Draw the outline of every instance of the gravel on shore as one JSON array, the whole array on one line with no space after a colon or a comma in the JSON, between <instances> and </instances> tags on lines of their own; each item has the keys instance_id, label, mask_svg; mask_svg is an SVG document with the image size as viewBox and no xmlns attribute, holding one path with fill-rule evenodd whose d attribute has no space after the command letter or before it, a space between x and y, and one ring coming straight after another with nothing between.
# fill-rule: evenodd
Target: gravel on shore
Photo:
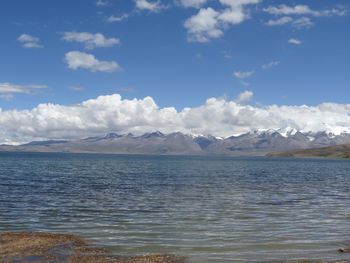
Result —
<instances>
[{"instance_id":1,"label":"gravel on shore","mask_svg":"<svg viewBox=\"0 0 350 263\"><path fill-rule=\"evenodd\" d=\"M13 263L11 262L22 263L32 262L39 263L49 262L86 263L183 263L185 262L184 258L173 255L146 255L130 257L119 257L111 255L106 249L93 247L88 244L85 240L75 235L49 233L11 232L6 232L4 233L0 233L0 262L5 263Z\"/></svg>"},{"instance_id":2,"label":"gravel on shore","mask_svg":"<svg viewBox=\"0 0 350 263\"><path fill-rule=\"evenodd\" d=\"M92 246L83 239L77 236L68 234L47 233L37 232L0 232L0 263L86 263L185 263L185 258L174 255L145 255L129 257L114 256L107 249ZM290 261L278 261L278 263L328 263L327 261L311 260L294 260ZM349 253L350 249L340 248L338 253ZM332 261L332 263L349 263L350 261L344 260Z\"/></svg>"}]
</instances>

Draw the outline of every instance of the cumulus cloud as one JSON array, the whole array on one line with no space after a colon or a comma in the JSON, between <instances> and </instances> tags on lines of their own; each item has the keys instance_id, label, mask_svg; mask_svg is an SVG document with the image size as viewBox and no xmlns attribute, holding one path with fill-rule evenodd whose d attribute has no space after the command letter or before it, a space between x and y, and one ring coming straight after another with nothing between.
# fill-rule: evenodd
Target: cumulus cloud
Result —
<instances>
[{"instance_id":1,"label":"cumulus cloud","mask_svg":"<svg viewBox=\"0 0 350 263\"><path fill-rule=\"evenodd\" d=\"M298 39L292 38L288 40L288 43L295 45L301 45L302 43L302 41Z\"/></svg>"},{"instance_id":2,"label":"cumulus cloud","mask_svg":"<svg viewBox=\"0 0 350 263\"><path fill-rule=\"evenodd\" d=\"M209 98L202 106L191 108L185 108L179 111L172 107L160 108L150 96L142 99L124 99L118 94L103 96L74 105L41 104L30 110L0 110L0 143L7 142L24 142L39 139L69 139L102 134L112 131L123 133L131 132L137 134L158 130L165 133L177 131L198 134L210 134L223 137L246 132L256 129L278 129L282 127L289 127L306 132L311 131L326 131L339 133L343 131L350 132L350 104L323 103L317 106L293 106L263 105L255 106L246 104L253 95L249 92L243 92L237 99L229 100L222 98Z\"/></svg>"},{"instance_id":3,"label":"cumulus cloud","mask_svg":"<svg viewBox=\"0 0 350 263\"><path fill-rule=\"evenodd\" d=\"M236 71L234 72L233 73L233 74L236 78L241 79L249 78L251 76L256 72L254 71Z\"/></svg>"},{"instance_id":4,"label":"cumulus cloud","mask_svg":"<svg viewBox=\"0 0 350 263\"><path fill-rule=\"evenodd\" d=\"M260 2L260 0L218 0L223 7L223 8L217 11L211 7L201 8L198 13L192 16L185 21L184 26L187 30L188 36L188 40L192 42L197 42L204 43L216 38L220 38L223 34L224 30L233 25L236 25L241 23L249 18L249 14L245 6L251 4L255 4Z\"/></svg>"},{"instance_id":5,"label":"cumulus cloud","mask_svg":"<svg viewBox=\"0 0 350 263\"><path fill-rule=\"evenodd\" d=\"M117 38L108 38L103 35L103 34L99 33L93 34L86 32L64 32L63 35L62 39L65 41L70 42L76 42L84 44L85 48L89 50L91 50L98 47L111 47L120 44L120 40Z\"/></svg>"},{"instance_id":6,"label":"cumulus cloud","mask_svg":"<svg viewBox=\"0 0 350 263\"><path fill-rule=\"evenodd\" d=\"M43 48L43 47L40 43L40 39L37 37L32 36L28 34L21 34L17 39L22 45L25 48Z\"/></svg>"},{"instance_id":7,"label":"cumulus cloud","mask_svg":"<svg viewBox=\"0 0 350 263\"><path fill-rule=\"evenodd\" d=\"M75 70L80 69L78 68L90 70L92 72L108 72L121 71L122 69L117 62L113 61L101 61L97 59L96 59L94 55L83 52L77 51L71 51L65 54L65 61L70 69Z\"/></svg>"},{"instance_id":8,"label":"cumulus cloud","mask_svg":"<svg viewBox=\"0 0 350 263\"><path fill-rule=\"evenodd\" d=\"M245 91L241 93L240 93L237 98L236 101L237 103L242 104L248 103L253 97L253 92L249 91Z\"/></svg>"},{"instance_id":9,"label":"cumulus cloud","mask_svg":"<svg viewBox=\"0 0 350 263\"><path fill-rule=\"evenodd\" d=\"M161 11L161 10L166 8L165 5L162 4L160 0L153 1L145 0L135 0L136 8L140 10L144 10L152 12L157 12Z\"/></svg>"},{"instance_id":10,"label":"cumulus cloud","mask_svg":"<svg viewBox=\"0 0 350 263\"><path fill-rule=\"evenodd\" d=\"M192 7L196 8L200 8L201 7L209 1L210 0L180 0L176 1L177 4L186 8Z\"/></svg>"},{"instance_id":11,"label":"cumulus cloud","mask_svg":"<svg viewBox=\"0 0 350 263\"><path fill-rule=\"evenodd\" d=\"M242 6L235 6L235 7L224 9L218 17L218 19L223 25L223 26L240 24L241 23L248 18L248 16L245 12Z\"/></svg>"},{"instance_id":12,"label":"cumulus cloud","mask_svg":"<svg viewBox=\"0 0 350 263\"><path fill-rule=\"evenodd\" d=\"M260 67L263 69L268 69L279 65L280 63L280 61L272 61L266 64L264 64Z\"/></svg>"},{"instance_id":13,"label":"cumulus cloud","mask_svg":"<svg viewBox=\"0 0 350 263\"><path fill-rule=\"evenodd\" d=\"M188 34L188 40L195 42L208 42L212 39L221 37L223 35L223 31L220 28L220 24L217 18L219 13L210 7L200 9L198 13L187 20L184 25L187 30Z\"/></svg>"}]
</instances>

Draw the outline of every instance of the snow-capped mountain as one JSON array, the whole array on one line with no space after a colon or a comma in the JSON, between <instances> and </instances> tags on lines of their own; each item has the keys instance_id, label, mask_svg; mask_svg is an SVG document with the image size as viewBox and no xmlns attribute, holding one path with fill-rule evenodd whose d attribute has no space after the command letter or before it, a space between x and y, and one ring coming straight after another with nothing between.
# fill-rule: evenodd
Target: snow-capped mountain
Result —
<instances>
[{"instance_id":1,"label":"snow-capped mountain","mask_svg":"<svg viewBox=\"0 0 350 263\"><path fill-rule=\"evenodd\" d=\"M178 132L168 134L164 134L158 131L136 136L130 133L124 134L110 133L102 136L90 137L78 140L69 141L63 140L52 140L48 141L32 142L18 146L14 146L4 145L0 146L0 151L23 151L46 152L71 152L94 153L131 154L173 154L220 155L240 156L247 155L263 155L272 152L316 148L350 143L350 133L342 133L337 135L330 132L302 132L295 129L288 129L270 130L254 130L244 134L232 136L225 138L220 138L209 135L189 135Z\"/></svg>"}]
</instances>

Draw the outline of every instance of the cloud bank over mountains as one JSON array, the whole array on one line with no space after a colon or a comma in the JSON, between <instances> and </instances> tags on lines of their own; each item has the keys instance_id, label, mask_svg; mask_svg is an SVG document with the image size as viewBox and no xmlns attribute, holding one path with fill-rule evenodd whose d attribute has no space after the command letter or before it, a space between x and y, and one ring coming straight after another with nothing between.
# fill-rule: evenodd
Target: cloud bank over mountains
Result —
<instances>
[{"instance_id":1,"label":"cloud bank over mountains","mask_svg":"<svg viewBox=\"0 0 350 263\"><path fill-rule=\"evenodd\" d=\"M256 129L278 129L288 127L303 131L326 131L338 134L342 132L350 132L350 104L323 103L317 106L308 106L250 105L248 100L252 99L253 93L246 91L233 100L229 100L222 98L209 98L204 104L197 107L183 109L179 111L172 107L159 108L152 97L146 97L142 99L124 99L118 94L97 97L75 105L41 104L30 110L0 110L0 143L21 143L34 140L57 139L75 139L95 135L99 135L109 132L141 134L158 130L164 133L170 133L176 131L191 134L209 134L222 137L244 133Z\"/></svg>"}]
</instances>

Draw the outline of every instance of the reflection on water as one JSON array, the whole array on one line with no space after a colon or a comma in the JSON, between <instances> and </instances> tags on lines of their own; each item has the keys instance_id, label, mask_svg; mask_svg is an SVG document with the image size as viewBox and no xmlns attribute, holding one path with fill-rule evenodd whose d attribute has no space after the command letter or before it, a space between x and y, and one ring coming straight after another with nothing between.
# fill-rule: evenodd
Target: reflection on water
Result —
<instances>
[{"instance_id":1,"label":"reflection on water","mask_svg":"<svg viewBox=\"0 0 350 263\"><path fill-rule=\"evenodd\" d=\"M350 161L249 158L124 156L69 154L4 154L0 155L0 231L34 230L75 233L87 238L96 244L110 247L116 254L175 253L188 256L191 262L241 262L304 258L339 259L342 255L337 254L337 248L350 245Z\"/></svg>"}]
</instances>

